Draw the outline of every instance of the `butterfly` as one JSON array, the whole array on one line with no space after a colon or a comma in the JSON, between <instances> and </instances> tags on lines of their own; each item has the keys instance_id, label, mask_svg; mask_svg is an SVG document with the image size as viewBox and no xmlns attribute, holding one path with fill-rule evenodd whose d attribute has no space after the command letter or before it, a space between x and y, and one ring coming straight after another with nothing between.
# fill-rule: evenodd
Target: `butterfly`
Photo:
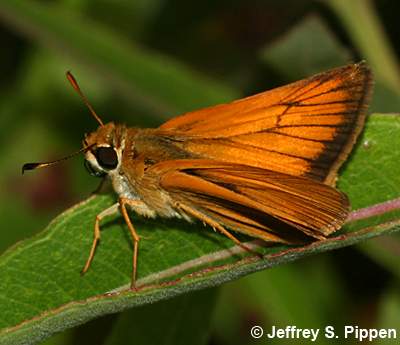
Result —
<instances>
[{"instance_id":1,"label":"butterfly","mask_svg":"<svg viewBox=\"0 0 400 345\"><path fill-rule=\"evenodd\" d=\"M217 105L183 114L168 121L157 128L141 129L111 122L105 124L95 112L71 73L66 74L72 85L81 96L100 126L84 138L82 150L56 161L43 163L26 163L22 171L53 165L82 151L85 155L85 166L92 175L109 179L119 198L118 202L95 216L94 239L83 273L90 268L100 237L100 222L105 217L119 211L125 219L133 239L133 265L131 286L135 289L139 236L129 217L128 209L146 217L180 218L191 222L200 220L248 250L232 233L239 232L268 242L292 244L309 239L322 240L343 226L350 209L348 197L334 187L338 170L349 154L362 130L372 89L372 73L364 61L327 71L299 81L226 104Z\"/></svg>"}]
</instances>

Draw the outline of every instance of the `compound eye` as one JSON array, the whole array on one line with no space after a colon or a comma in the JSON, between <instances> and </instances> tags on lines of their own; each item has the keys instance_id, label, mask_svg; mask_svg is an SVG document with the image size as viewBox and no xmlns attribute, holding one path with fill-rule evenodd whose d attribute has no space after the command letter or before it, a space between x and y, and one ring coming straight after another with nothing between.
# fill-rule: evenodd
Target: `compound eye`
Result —
<instances>
[{"instance_id":1,"label":"compound eye","mask_svg":"<svg viewBox=\"0 0 400 345\"><path fill-rule=\"evenodd\" d=\"M100 147L95 150L94 154L100 167L104 169L111 170L116 168L118 164L118 157L116 151L111 147Z\"/></svg>"}]
</instances>

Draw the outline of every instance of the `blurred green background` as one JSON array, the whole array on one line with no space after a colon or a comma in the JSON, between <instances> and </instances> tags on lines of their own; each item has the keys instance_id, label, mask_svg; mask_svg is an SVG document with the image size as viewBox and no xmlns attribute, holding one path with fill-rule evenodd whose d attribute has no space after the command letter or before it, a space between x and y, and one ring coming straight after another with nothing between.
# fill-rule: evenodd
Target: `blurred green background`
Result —
<instances>
[{"instance_id":1,"label":"blurred green background","mask_svg":"<svg viewBox=\"0 0 400 345\"><path fill-rule=\"evenodd\" d=\"M21 176L21 165L26 162L56 159L78 149L84 134L95 129L97 125L65 79L65 72L71 69L94 107L105 121L124 122L133 126L155 126L180 113L262 91L348 62L366 59L376 75L376 86L370 112L398 112L400 108L400 75L397 61L400 50L398 16L400 5L395 1L336 0L328 1L252 1L116 0L61 0L43 1L3 0L0 4L0 143L2 172L0 178L0 252L40 230L59 212L88 196L97 186L98 180L88 175L83 167L82 156L57 166ZM313 257L253 275L224 286L208 297L217 299L211 326L203 331L202 344L248 344L256 342L249 335L249 328L256 323L265 327L292 325L317 328L355 324L361 327L392 327L400 324L399 270L393 270L393 263L386 259L387 239L378 239L368 244ZM131 318L129 312L121 316L108 316L53 337L47 344L103 344L110 336L119 318ZM397 238L392 238L390 250L398 255L400 246ZM269 344L289 343L285 340L268 340ZM321 344L329 340L319 339Z\"/></svg>"}]
</instances>

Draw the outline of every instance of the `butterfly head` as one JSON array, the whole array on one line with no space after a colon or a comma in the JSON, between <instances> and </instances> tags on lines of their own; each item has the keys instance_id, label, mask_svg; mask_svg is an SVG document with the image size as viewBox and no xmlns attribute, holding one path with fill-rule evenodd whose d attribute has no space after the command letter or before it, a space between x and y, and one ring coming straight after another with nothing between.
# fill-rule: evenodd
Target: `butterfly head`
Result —
<instances>
[{"instance_id":1,"label":"butterfly head","mask_svg":"<svg viewBox=\"0 0 400 345\"><path fill-rule=\"evenodd\" d=\"M125 127L113 123L109 123L99 127L97 130L87 135L83 141L83 146L87 148L85 155L85 167L92 176L103 177L111 173L119 171L124 145L124 139Z\"/></svg>"}]
</instances>

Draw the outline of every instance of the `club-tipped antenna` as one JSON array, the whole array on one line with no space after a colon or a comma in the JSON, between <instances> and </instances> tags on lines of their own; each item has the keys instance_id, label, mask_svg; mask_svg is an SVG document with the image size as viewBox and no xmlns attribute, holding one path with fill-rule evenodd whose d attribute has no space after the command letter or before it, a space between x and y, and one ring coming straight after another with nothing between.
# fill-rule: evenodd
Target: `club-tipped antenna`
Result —
<instances>
[{"instance_id":1,"label":"club-tipped antenna","mask_svg":"<svg viewBox=\"0 0 400 345\"><path fill-rule=\"evenodd\" d=\"M72 86L82 99L92 115L101 126L104 126L104 123L94 110L92 106L89 102L88 100L81 90L76 80L70 71L67 71L66 76L68 80Z\"/></svg>"},{"instance_id":2,"label":"club-tipped antenna","mask_svg":"<svg viewBox=\"0 0 400 345\"><path fill-rule=\"evenodd\" d=\"M74 156L87 151L92 147L95 145L93 143L92 145L86 146L75 152L69 155L54 161L47 162L31 163L27 163L23 165L22 170L22 174L24 174L24 172L28 170L32 170L40 168L42 168L57 164Z\"/></svg>"}]
</instances>

